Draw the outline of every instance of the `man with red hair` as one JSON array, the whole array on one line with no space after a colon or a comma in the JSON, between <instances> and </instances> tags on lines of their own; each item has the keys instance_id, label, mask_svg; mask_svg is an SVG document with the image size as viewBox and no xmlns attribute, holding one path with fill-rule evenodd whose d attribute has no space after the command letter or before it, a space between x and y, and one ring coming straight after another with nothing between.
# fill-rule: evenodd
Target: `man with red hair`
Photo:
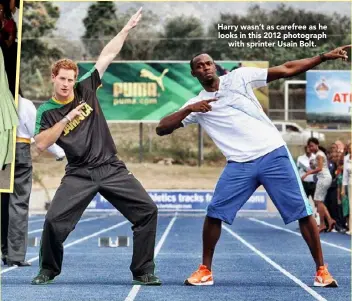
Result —
<instances>
[{"instance_id":1,"label":"man with red hair","mask_svg":"<svg viewBox=\"0 0 352 301\"><path fill-rule=\"evenodd\" d=\"M32 284L44 284L48 283L61 273L63 254L63 243L74 228L83 213L93 198L98 192L103 196L133 224L134 239L133 246L133 256L130 268L133 275L133 284L146 285L161 285L160 280L154 274L154 251L157 220L157 208L153 201L137 179L127 169L124 163L116 157L117 151L96 95L96 91L101 84L101 79L106 69L120 51L130 30L137 25L141 17L141 9L132 16L125 26L103 49L93 69L77 81L78 68L75 63L67 59L60 60L53 65L52 72L52 80L54 88L53 97L39 108L37 116L35 141L39 150L45 150L55 142L64 149L68 162L65 174L49 208L45 220L40 249L40 270L38 275L33 279Z\"/></svg>"}]
</instances>

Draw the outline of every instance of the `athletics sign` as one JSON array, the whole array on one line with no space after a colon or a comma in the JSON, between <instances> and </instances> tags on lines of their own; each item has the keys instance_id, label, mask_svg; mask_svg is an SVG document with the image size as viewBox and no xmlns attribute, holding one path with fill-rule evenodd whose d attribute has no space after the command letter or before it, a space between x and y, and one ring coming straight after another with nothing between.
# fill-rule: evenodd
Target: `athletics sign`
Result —
<instances>
[{"instance_id":1,"label":"athletics sign","mask_svg":"<svg viewBox=\"0 0 352 301\"><path fill-rule=\"evenodd\" d=\"M213 190L148 190L149 194L157 206L159 210L164 211L205 211L212 198L213 194ZM249 199L241 209L244 211L248 210L253 211L267 211L267 193L263 191L256 191ZM91 210L109 210L114 208L106 199L99 194L97 194L87 208Z\"/></svg>"},{"instance_id":2,"label":"athletics sign","mask_svg":"<svg viewBox=\"0 0 352 301\"><path fill-rule=\"evenodd\" d=\"M307 122L312 126L323 128L351 128L351 122L352 95L351 86L351 71L308 71L306 77L307 82L306 89L306 106Z\"/></svg>"},{"instance_id":3,"label":"athletics sign","mask_svg":"<svg viewBox=\"0 0 352 301\"><path fill-rule=\"evenodd\" d=\"M143 121L149 122L158 121L167 115L176 111L181 108L184 103L198 94L202 88L196 79L190 73L190 69L189 62L134 62L113 62L106 71L102 80L102 87L97 91L101 106L107 120L123 122L130 121L138 122ZM268 62L250 62L246 61L238 62L235 61L231 62L216 62L219 75L223 74L241 66L268 68ZM268 98L268 87L263 87L255 91L256 96L261 103L264 110L267 110L269 105ZM94 65L94 63L86 62L81 62L79 65L81 75L90 70Z\"/></svg>"}]
</instances>

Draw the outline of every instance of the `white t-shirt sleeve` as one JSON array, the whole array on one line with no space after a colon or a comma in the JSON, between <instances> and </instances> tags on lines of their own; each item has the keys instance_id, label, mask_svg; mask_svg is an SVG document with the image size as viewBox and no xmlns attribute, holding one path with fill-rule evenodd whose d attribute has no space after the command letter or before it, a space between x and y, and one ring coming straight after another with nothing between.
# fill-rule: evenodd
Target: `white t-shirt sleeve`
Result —
<instances>
[{"instance_id":1,"label":"white t-shirt sleeve","mask_svg":"<svg viewBox=\"0 0 352 301\"><path fill-rule=\"evenodd\" d=\"M197 117L197 113L192 112L192 113L188 115L185 119L182 120L182 123L184 127L189 126L187 125L198 123ZM190 104L196 102L192 99L188 101L179 109L181 110Z\"/></svg>"},{"instance_id":2,"label":"white t-shirt sleeve","mask_svg":"<svg viewBox=\"0 0 352 301\"><path fill-rule=\"evenodd\" d=\"M65 157L65 153L63 149L56 144L54 144L49 147L48 148L47 150L51 153L57 158L61 158Z\"/></svg>"},{"instance_id":3,"label":"white t-shirt sleeve","mask_svg":"<svg viewBox=\"0 0 352 301\"><path fill-rule=\"evenodd\" d=\"M25 119L24 121L24 125L26 128L30 137L34 137L36 121L36 111L37 113L35 106L32 101L25 99L21 98L19 95L19 99L20 105L25 106L20 109L24 110L25 115L23 114ZM50 152L58 158L60 158L65 157L65 153L63 149L54 143L52 146L48 147L48 151Z\"/></svg>"},{"instance_id":4,"label":"white t-shirt sleeve","mask_svg":"<svg viewBox=\"0 0 352 301\"><path fill-rule=\"evenodd\" d=\"M296 164L298 168L300 165L300 155L297 159L297 160Z\"/></svg>"},{"instance_id":5,"label":"white t-shirt sleeve","mask_svg":"<svg viewBox=\"0 0 352 301\"><path fill-rule=\"evenodd\" d=\"M186 118L182 120L182 123L184 127L189 126L187 125L198 123L198 121L195 115L195 113L190 113L192 114L189 114Z\"/></svg>"},{"instance_id":6,"label":"white t-shirt sleeve","mask_svg":"<svg viewBox=\"0 0 352 301\"><path fill-rule=\"evenodd\" d=\"M264 68L250 67L242 67L240 68L235 70L243 79L246 85L250 85L252 89L263 87L267 85L267 79L268 69Z\"/></svg>"},{"instance_id":7,"label":"white t-shirt sleeve","mask_svg":"<svg viewBox=\"0 0 352 301\"><path fill-rule=\"evenodd\" d=\"M301 157L299 156L297 159L296 165L298 170L301 171L302 169L301 161Z\"/></svg>"},{"instance_id":8,"label":"white t-shirt sleeve","mask_svg":"<svg viewBox=\"0 0 352 301\"><path fill-rule=\"evenodd\" d=\"M306 170L306 169L302 161L302 157L300 155L297 159L297 168L300 176L303 176L305 174Z\"/></svg>"},{"instance_id":9,"label":"white t-shirt sleeve","mask_svg":"<svg viewBox=\"0 0 352 301\"><path fill-rule=\"evenodd\" d=\"M24 124L31 138L32 137L34 136L36 120L36 110L35 106L30 100L24 99L21 101L20 99L20 105L24 105L24 109L23 107L22 110L26 109L25 114L25 119Z\"/></svg>"}]
</instances>

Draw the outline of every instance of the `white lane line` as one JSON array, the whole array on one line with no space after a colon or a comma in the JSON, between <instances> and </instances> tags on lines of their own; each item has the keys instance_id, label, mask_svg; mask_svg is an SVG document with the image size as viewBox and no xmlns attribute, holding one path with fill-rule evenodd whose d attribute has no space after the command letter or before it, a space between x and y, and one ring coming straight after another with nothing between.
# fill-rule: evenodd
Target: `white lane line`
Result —
<instances>
[{"instance_id":1,"label":"white lane line","mask_svg":"<svg viewBox=\"0 0 352 301\"><path fill-rule=\"evenodd\" d=\"M259 223L260 223L269 227L283 231L302 237L302 236L300 233L275 225L269 223L253 218L249 218L249 220ZM346 248L339 245L322 240L320 240L322 244L328 245L348 252L351 253L351 249Z\"/></svg>"},{"instance_id":2,"label":"white lane line","mask_svg":"<svg viewBox=\"0 0 352 301\"><path fill-rule=\"evenodd\" d=\"M101 230L97 232L92 233L92 234L81 238L65 245L64 246L65 249L94 237L98 236L101 234L119 227L124 225L129 222L127 220L123 222L121 222L115 225ZM2 274L18 268L17 266L12 266L14 267L7 268L3 270L2 270L0 274ZM36 256L36 257L29 259L28 262L33 262L39 259L39 256Z\"/></svg>"},{"instance_id":3,"label":"white lane line","mask_svg":"<svg viewBox=\"0 0 352 301\"><path fill-rule=\"evenodd\" d=\"M83 219L78 222L78 224L91 221L100 219L114 215L115 215L117 214L107 214L102 216L94 217ZM30 234L37 233L42 231L44 229L42 228L40 229L38 229L30 231L27 233Z\"/></svg>"},{"instance_id":4,"label":"white lane line","mask_svg":"<svg viewBox=\"0 0 352 301\"><path fill-rule=\"evenodd\" d=\"M170 231L172 227L176 220L177 216L176 214L171 220L163 234L157 245L155 249L155 254L154 258L157 256ZM141 287L140 285L134 285L125 300L126 301L134 301L134 300L138 293Z\"/></svg>"},{"instance_id":5,"label":"white lane line","mask_svg":"<svg viewBox=\"0 0 352 301\"><path fill-rule=\"evenodd\" d=\"M42 222L46 219L39 219L35 220L31 220L27 222L30 223L28 224L38 222Z\"/></svg>"},{"instance_id":6,"label":"white lane line","mask_svg":"<svg viewBox=\"0 0 352 301\"><path fill-rule=\"evenodd\" d=\"M282 273L293 281L311 295L317 300L322 301L327 301L325 298L320 295L315 291L305 284L300 280L291 274L286 270L272 260L241 237L233 231L228 227L222 224L222 228L226 230L227 232L238 240L246 246L263 259L271 265Z\"/></svg>"},{"instance_id":7,"label":"white lane line","mask_svg":"<svg viewBox=\"0 0 352 301\"><path fill-rule=\"evenodd\" d=\"M44 229L40 228L42 229L38 229L30 231L27 233L30 234L37 233L42 231Z\"/></svg>"}]
</instances>

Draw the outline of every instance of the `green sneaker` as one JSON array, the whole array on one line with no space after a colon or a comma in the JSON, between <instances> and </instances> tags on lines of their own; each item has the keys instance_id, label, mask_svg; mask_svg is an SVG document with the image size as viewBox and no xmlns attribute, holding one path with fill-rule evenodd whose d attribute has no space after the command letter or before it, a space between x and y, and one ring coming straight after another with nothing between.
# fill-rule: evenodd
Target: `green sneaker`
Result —
<instances>
[{"instance_id":1,"label":"green sneaker","mask_svg":"<svg viewBox=\"0 0 352 301\"><path fill-rule=\"evenodd\" d=\"M31 284L34 285L40 285L47 284L51 283L54 278L55 277L50 277L50 276L39 273L32 281Z\"/></svg>"},{"instance_id":2,"label":"green sneaker","mask_svg":"<svg viewBox=\"0 0 352 301\"><path fill-rule=\"evenodd\" d=\"M152 274L144 274L146 275L138 276L134 276L133 279L132 284L135 285L148 285L159 286L162 284L159 278L156 276Z\"/></svg>"}]
</instances>

